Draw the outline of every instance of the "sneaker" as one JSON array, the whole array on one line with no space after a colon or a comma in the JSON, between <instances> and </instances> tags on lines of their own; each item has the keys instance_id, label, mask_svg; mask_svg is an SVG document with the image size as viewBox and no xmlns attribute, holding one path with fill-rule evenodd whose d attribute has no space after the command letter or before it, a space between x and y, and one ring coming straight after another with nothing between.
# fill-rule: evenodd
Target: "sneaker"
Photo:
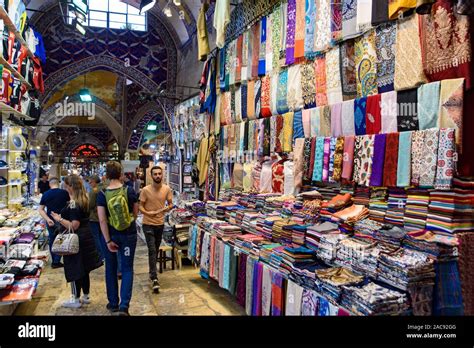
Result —
<instances>
[{"instance_id":1,"label":"sneaker","mask_svg":"<svg viewBox=\"0 0 474 348\"><path fill-rule=\"evenodd\" d=\"M118 312L118 316L130 316L129 311L128 313L128 309L120 309Z\"/></svg>"},{"instance_id":2,"label":"sneaker","mask_svg":"<svg viewBox=\"0 0 474 348\"><path fill-rule=\"evenodd\" d=\"M106 309L113 313L118 312L119 310L119 308L117 307L112 306L109 302L106 306Z\"/></svg>"},{"instance_id":3,"label":"sneaker","mask_svg":"<svg viewBox=\"0 0 474 348\"><path fill-rule=\"evenodd\" d=\"M64 264L60 262L59 263L55 263L51 264L51 268L54 269L60 268L64 267Z\"/></svg>"},{"instance_id":4,"label":"sneaker","mask_svg":"<svg viewBox=\"0 0 474 348\"><path fill-rule=\"evenodd\" d=\"M79 299L80 298L75 298L73 295L70 299L64 302L63 302L62 306L66 308L80 308L82 305Z\"/></svg>"},{"instance_id":5,"label":"sneaker","mask_svg":"<svg viewBox=\"0 0 474 348\"><path fill-rule=\"evenodd\" d=\"M153 279L155 280L152 280L152 288L155 293L159 291L160 287L160 285L157 279Z\"/></svg>"},{"instance_id":6,"label":"sneaker","mask_svg":"<svg viewBox=\"0 0 474 348\"><path fill-rule=\"evenodd\" d=\"M84 304L89 304L91 303L89 294L84 294L81 298L81 302Z\"/></svg>"}]
</instances>

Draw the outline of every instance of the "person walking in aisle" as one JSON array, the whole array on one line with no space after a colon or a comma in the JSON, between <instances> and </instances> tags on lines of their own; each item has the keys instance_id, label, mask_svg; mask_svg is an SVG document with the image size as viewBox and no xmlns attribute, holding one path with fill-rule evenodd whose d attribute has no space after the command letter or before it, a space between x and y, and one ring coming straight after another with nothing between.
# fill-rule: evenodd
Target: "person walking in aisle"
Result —
<instances>
[{"instance_id":1,"label":"person walking in aisle","mask_svg":"<svg viewBox=\"0 0 474 348\"><path fill-rule=\"evenodd\" d=\"M51 215L53 212L58 213L64 208L66 207L70 197L67 191L59 188L59 181L57 177L52 177L49 182L50 189L42 195L40 202L39 214L46 220L48 230L49 246L52 263L51 268L56 268L63 267L61 260L61 256L51 252L52 245L56 236L56 228L59 226L53 220ZM47 211L44 210L46 206Z\"/></svg>"},{"instance_id":2,"label":"person walking in aisle","mask_svg":"<svg viewBox=\"0 0 474 348\"><path fill-rule=\"evenodd\" d=\"M151 175L153 180L152 184L148 185L142 189L139 200L140 204L139 210L144 215L143 220L143 231L145 236L148 249L149 269L149 276L152 283L152 288L154 292L158 292L160 287L157 272L157 256L161 242L164 228L164 215L173 208L173 199L172 192L169 186L162 183L163 175L163 169L159 166L155 166L151 168Z\"/></svg>"},{"instance_id":3,"label":"person walking in aisle","mask_svg":"<svg viewBox=\"0 0 474 348\"><path fill-rule=\"evenodd\" d=\"M89 193L89 210L90 214L89 219L90 229L94 238L97 250L98 250L100 259L104 261L104 252L102 248L103 243L101 242L101 238L103 238L100 228L99 219L97 211L97 195L99 191L100 178L96 174L90 178L90 183L91 189Z\"/></svg>"},{"instance_id":4,"label":"person walking in aisle","mask_svg":"<svg viewBox=\"0 0 474 348\"><path fill-rule=\"evenodd\" d=\"M112 312L118 312L119 315L129 315L129 305L132 297L133 281L133 267L135 252L137 241L137 232L135 223L138 212L137 198L133 191L128 189L121 181L122 171L122 167L120 163L112 161L107 163L106 168L106 175L110 182L106 189L98 193L97 200L98 214L103 237L102 241L105 254L106 272L105 271L107 295L108 300L107 309ZM122 278L119 298L117 271L117 258L120 258L122 270Z\"/></svg>"},{"instance_id":5,"label":"person walking in aisle","mask_svg":"<svg viewBox=\"0 0 474 348\"><path fill-rule=\"evenodd\" d=\"M103 262L99 258L93 237L89 227L89 206L88 197L80 177L76 175L71 175L65 178L65 185L71 199L66 207L62 210L60 214L54 212L51 214L54 220L61 224L65 229L74 231L79 237L79 251L77 254L64 256L64 269L66 280L71 283L72 295L70 300L64 302L63 306L69 308L79 308L84 304L90 304L90 280L89 273L94 270L102 266ZM83 294L81 299L81 290Z\"/></svg>"},{"instance_id":6,"label":"person walking in aisle","mask_svg":"<svg viewBox=\"0 0 474 348\"><path fill-rule=\"evenodd\" d=\"M44 172L42 176L41 174L41 180L39 180L38 185L38 189L41 195L45 193L49 190L51 189L51 183L52 182L48 181L48 175L45 173Z\"/></svg>"}]
</instances>

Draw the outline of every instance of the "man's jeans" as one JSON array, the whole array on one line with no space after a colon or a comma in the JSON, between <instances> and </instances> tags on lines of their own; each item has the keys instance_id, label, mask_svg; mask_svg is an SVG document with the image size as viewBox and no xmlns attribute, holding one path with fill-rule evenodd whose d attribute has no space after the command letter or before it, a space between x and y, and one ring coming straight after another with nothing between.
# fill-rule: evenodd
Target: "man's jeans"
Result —
<instances>
[{"instance_id":1,"label":"man's jeans","mask_svg":"<svg viewBox=\"0 0 474 348\"><path fill-rule=\"evenodd\" d=\"M90 221L89 224L91 232L93 236L95 242L96 248L99 254L100 260L104 260L104 256L103 243L101 243L101 239L103 239L103 235L102 235L99 222Z\"/></svg>"},{"instance_id":2,"label":"man's jeans","mask_svg":"<svg viewBox=\"0 0 474 348\"><path fill-rule=\"evenodd\" d=\"M155 226L151 225L147 225L143 224L143 230L145 237L148 249L149 271L149 275L151 280L158 279L157 274L157 257L162 238L164 227L164 225L159 225Z\"/></svg>"},{"instance_id":3,"label":"man's jeans","mask_svg":"<svg viewBox=\"0 0 474 348\"><path fill-rule=\"evenodd\" d=\"M101 241L105 255L105 269L107 296L110 305L115 308L119 307L120 310L127 310L132 296L133 282L133 268L134 258L137 241L137 233L133 234L115 234L111 235L111 240L115 242L119 247L118 252L114 253L109 251L103 237ZM118 258L121 262L122 272L122 277L120 291L120 298L119 300L118 281L117 275L118 269Z\"/></svg>"},{"instance_id":4,"label":"man's jeans","mask_svg":"<svg viewBox=\"0 0 474 348\"><path fill-rule=\"evenodd\" d=\"M61 259L61 255L54 254L52 251L52 247L56 236L56 225L51 226L53 227L48 226L48 239L50 254L51 254L52 264L56 264L60 263Z\"/></svg>"}]
</instances>

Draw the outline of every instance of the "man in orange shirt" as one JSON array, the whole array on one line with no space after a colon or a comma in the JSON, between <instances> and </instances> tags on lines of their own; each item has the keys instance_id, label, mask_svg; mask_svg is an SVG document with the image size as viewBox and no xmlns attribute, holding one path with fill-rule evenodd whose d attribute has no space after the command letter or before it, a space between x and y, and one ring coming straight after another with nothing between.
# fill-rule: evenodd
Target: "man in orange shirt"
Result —
<instances>
[{"instance_id":1,"label":"man in orange shirt","mask_svg":"<svg viewBox=\"0 0 474 348\"><path fill-rule=\"evenodd\" d=\"M160 166L155 166L151 168L151 175L153 180L152 184L148 185L141 190L139 201L140 201L139 210L144 215L143 220L143 229L147 244L149 261L149 275L152 282L152 287L154 292L158 292L160 287L157 274L157 256L161 242L164 228L164 215L173 208L172 199L172 192L169 186L162 183L163 171Z\"/></svg>"}]
</instances>

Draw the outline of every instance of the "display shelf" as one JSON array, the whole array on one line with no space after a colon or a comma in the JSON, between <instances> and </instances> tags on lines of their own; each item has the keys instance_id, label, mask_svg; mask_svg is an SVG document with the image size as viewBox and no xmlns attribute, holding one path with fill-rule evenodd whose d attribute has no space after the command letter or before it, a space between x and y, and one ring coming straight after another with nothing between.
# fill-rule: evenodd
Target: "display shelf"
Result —
<instances>
[{"instance_id":1,"label":"display shelf","mask_svg":"<svg viewBox=\"0 0 474 348\"><path fill-rule=\"evenodd\" d=\"M25 78L6 61L3 57L4 56L0 56L0 64L1 64L13 74L16 78L20 80L22 84L26 85L29 88L27 89L32 89L32 88L31 84L27 82Z\"/></svg>"},{"instance_id":2,"label":"display shelf","mask_svg":"<svg viewBox=\"0 0 474 348\"><path fill-rule=\"evenodd\" d=\"M0 111L2 114L6 113L15 115L16 117L23 118L27 120L34 120L33 118L22 113L16 110L10 106L2 102L0 102Z\"/></svg>"},{"instance_id":3,"label":"display shelf","mask_svg":"<svg viewBox=\"0 0 474 348\"><path fill-rule=\"evenodd\" d=\"M0 19L2 19L7 27L8 27L10 31L14 32L16 39L19 40L22 45L26 48L28 56L31 58L35 58L33 54L29 48L26 42L17 29L3 6L0 6Z\"/></svg>"}]
</instances>

